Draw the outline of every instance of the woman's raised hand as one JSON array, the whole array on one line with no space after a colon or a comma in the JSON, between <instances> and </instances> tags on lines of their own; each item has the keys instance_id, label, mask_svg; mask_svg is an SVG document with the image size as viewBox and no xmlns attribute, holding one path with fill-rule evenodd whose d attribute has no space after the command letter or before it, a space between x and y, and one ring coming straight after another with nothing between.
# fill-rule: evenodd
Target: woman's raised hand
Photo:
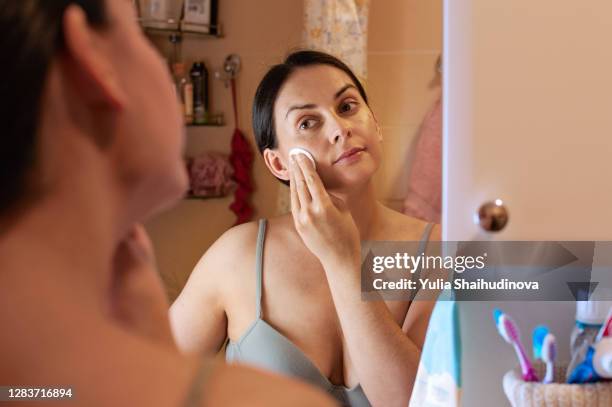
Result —
<instances>
[{"instance_id":1,"label":"woman's raised hand","mask_svg":"<svg viewBox=\"0 0 612 407\"><path fill-rule=\"evenodd\" d=\"M113 259L112 310L113 317L128 330L170 347L176 348L170 327L168 315L169 303L160 276L156 269L153 246L143 226L136 223L118 245Z\"/></svg>"},{"instance_id":2,"label":"woman's raised hand","mask_svg":"<svg viewBox=\"0 0 612 407\"><path fill-rule=\"evenodd\" d=\"M359 264L360 258L360 239L359 232L349 210L343 201L327 192L311 161L302 154L290 157L290 188L292 213L296 229L306 246L321 262L324 266L350 262L354 264Z\"/></svg>"}]
</instances>

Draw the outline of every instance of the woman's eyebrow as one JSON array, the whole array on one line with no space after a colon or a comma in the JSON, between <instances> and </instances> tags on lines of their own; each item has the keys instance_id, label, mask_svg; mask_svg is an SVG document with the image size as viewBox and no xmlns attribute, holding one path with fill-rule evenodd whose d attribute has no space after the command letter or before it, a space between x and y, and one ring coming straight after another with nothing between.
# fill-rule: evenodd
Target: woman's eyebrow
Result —
<instances>
[{"instance_id":1,"label":"woman's eyebrow","mask_svg":"<svg viewBox=\"0 0 612 407\"><path fill-rule=\"evenodd\" d=\"M291 106L288 110L286 114L286 120L287 118L289 113L294 110L303 109L312 109L317 107L317 105L313 104L306 104L302 105L297 105Z\"/></svg>"},{"instance_id":2,"label":"woman's eyebrow","mask_svg":"<svg viewBox=\"0 0 612 407\"><path fill-rule=\"evenodd\" d=\"M336 99L342 95L345 91L351 88L352 88L356 90L358 89L353 85L351 84L346 84L346 85L342 87L339 91L335 93L334 98Z\"/></svg>"},{"instance_id":3,"label":"woman's eyebrow","mask_svg":"<svg viewBox=\"0 0 612 407\"><path fill-rule=\"evenodd\" d=\"M318 106L314 104L305 104L303 105L297 105L291 106L288 110L286 114L286 119L291 111L295 110L304 109L310 109L315 108ZM357 90L357 89L354 85L350 84L345 84L347 85L343 86L340 90L335 93L334 98L335 99L336 99L342 95L345 91L351 88Z\"/></svg>"}]
</instances>

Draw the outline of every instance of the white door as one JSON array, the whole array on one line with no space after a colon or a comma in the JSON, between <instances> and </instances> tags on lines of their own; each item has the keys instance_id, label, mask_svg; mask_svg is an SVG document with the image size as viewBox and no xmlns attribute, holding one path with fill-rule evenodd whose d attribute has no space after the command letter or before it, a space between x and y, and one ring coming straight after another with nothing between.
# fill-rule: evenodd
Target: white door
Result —
<instances>
[{"instance_id":1,"label":"white door","mask_svg":"<svg viewBox=\"0 0 612 407\"><path fill-rule=\"evenodd\" d=\"M572 0L445 0L444 69L444 159L443 236L445 240L612 240L612 2L605 0L576 1ZM569 333L573 325L575 303L543 302L510 302L504 303L472 302L461 304L463 389L462 405L467 406L496 406L509 405L502 391L502 374L517 364L513 351L495 332L491 310L497 306L511 314L520 325L524 344L531 350L530 333L536 324L546 323L557 336L560 358L568 359ZM487 233L474 223L473 216L483 202L501 198L509 213L509 223L499 233Z\"/></svg>"}]
</instances>

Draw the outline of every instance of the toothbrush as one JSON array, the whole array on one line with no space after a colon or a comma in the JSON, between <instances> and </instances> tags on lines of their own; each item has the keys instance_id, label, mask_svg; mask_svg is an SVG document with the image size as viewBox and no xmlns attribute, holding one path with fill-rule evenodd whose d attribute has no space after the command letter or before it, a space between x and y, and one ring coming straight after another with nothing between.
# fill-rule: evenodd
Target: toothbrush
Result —
<instances>
[{"instance_id":1,"label":"toothbrush","mask_svg":"<svg viewBox=\"0 0 612 407\"><path fill-rule=\"evenodd\" d=\"M498 309L494 309L494 317L499 334L503 337L505 341L513 346L520 364L522 373L523 380L527 382L537 382L539 380L531 363L527 357L521 342L520 339L520 334L518 328L514 322L509 316Z\"/></svg>"},{"instance_id":2,"label":"toothbrush","mask_svg":"<svg viewBox=\"0 0 612 407\"><path fill-rule=\"evenodd\" d=\"M596 337L595 342L599 341L605 337L611 337L612 335L612 307L609 311L604 323L601 328Z\"/></svg>"},{"instance_id":3,"label":"toothbrush","mask_svg":"<svg viewBox=\"0 0 612 407\"><path fill-rule=\"evenodd\" d=\"M542 383L553 383L554 363L556 356L556 340L554 335L550 333L548 327L541 325L534 329L533 334L533 349L534 357L541 359L546 365L546 373Z\"/></svg>"}]
</instances>

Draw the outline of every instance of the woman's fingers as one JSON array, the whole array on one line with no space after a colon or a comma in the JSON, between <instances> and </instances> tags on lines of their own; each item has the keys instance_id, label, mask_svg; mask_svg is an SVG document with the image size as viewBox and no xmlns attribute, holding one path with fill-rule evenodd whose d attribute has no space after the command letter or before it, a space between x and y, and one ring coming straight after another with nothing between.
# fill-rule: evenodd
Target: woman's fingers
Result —
<instances>
[{"instance_id":1,"label":"woman's fingers","mask_svg":"<svg viewBox=\"0 0 612 407\"><path fill-rule=\"evenodd\" d=\"M293 169L294 164L290 163L289 177L289 181L290 193L292 213L298 212L301 208L297 191L296 182L294 175L295 171Z\"/></svg>"},{"instance_id":2,"label":"woman's fingers","mask_svg":"<svg viewBox=\"0 0 612 407\"><path fill-rule=\"evenodd\" d=\"M322 203L329 199L329 197L321 180L316 171L313 163L301 153L294 157L296 157L297 164L301 170L309 193L313 201Z\"/></svg>"},{"instance_id":3,"label":"woman's fingers","mask_svg":"<svg viewBox=\"0 0 612 407\"><path fill-rule=\"evenodd\" d=\"M111 313L115 320L132 331L147 337L175 347L167 315L169 305L161 278L156 269L152 243L142 225L136 224L128 232L115 249L113 261L113 279L111 285Z\"/></svg>"},{"instance_id":4,"label":"woman's fingers","mask_svg":"<svg viewBox=\"0 0 612 407\"><path fill-rule=\"evenodd\" d=\"M311 162L305 157L298 155L291 158L289 166L291 187L292 213L295 227L299 235L306 246L323 264L336 264L347 261L354 262L359 256L359 232L350 213L347 209L346 204L337 198L329 195Z\"/></svg>"},{"instance_id":5,"label":"woman's fingers","mask_svg":"<svg viewBox=\"0 0 612 407\"><path fill-rule=\"evenodd\" d=\"M133 250L141 256L143 260L147 260L153 265L155 265L155 261L154 250L153 245L143 225L139 224L134 224L128 234L124 241L130 244Z\"/></svg>"},{"instance_id":6,"label":"woman's fingers","mask_svg":"<svg viewBox=\"0 0 612 407\"><path fill-rule=\"evenodd\" d=\"M297 157L293 156L290 159L290 170L292 173L300 204L300 208L302 208L309 204L312 200L310 193L303 174L301 169L296 160Z\"/></svg>"}]
</instances>

